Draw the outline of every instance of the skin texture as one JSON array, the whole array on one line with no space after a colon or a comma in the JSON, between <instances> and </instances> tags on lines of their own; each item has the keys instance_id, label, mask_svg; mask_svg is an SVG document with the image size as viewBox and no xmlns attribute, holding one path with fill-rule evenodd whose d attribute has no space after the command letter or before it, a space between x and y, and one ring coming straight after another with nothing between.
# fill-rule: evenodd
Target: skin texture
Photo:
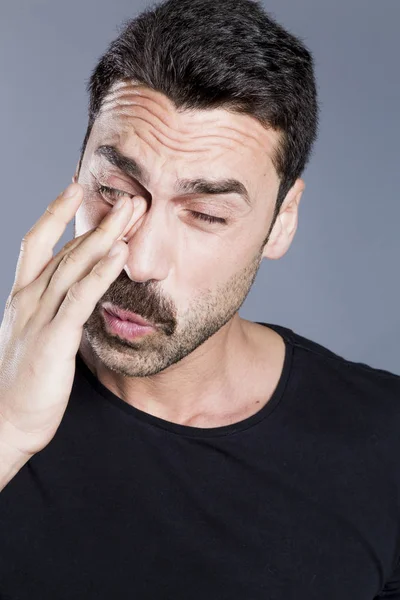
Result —
<instances>
[{"instance_id":1,"label":"skin texture","mask_svg":"<svg viewBox=\"0 0 400 600\"><path fill-rule=\"evenodd\" d=\"M288 251L297 228L299 202L305 185L299 178L287 195L266 247L261 246L270 227L279 186L279 180L271 160L279 133L263 128L255 119L223 110L178 112L163 94L125 80L112 87L93 126L80 169L73 177L84 187L84 199L75 219L75 238L96 226L121 194L103 195L95 188L98 184L121 190L131 203L134 195L146 203L146 211L135 226L128 225L124 233L129 249L128 259L123 270L99 302L85 325L79 353L96 377L117 396L139 409L171 422L200 427L215 427L236 422L258 411L268 401L281 375L285 348L282 338L275 331L240 318L238 312L250 290L263 258L278 259ZM156 332L133 342L108 333L101 312L104 301L135 313L160 326ZM248 189L252 203L251 208L236 194L212 196L176 193L174 187L177 178L238 178ZM120 171L103 157L94 156L95 149L104 144L116 146L120 152L141 162L150 174L145 186ZM196 219L190 210L226 219L227 225L207 223Z\"/></svg>"}]
</instances>

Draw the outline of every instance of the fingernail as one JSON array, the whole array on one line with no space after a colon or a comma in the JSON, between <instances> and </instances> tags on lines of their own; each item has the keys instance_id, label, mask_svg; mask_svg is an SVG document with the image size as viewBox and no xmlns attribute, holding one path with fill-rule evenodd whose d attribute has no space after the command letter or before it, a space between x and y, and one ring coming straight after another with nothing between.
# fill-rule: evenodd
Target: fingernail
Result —
<instances>
[{"instance_id":1,"label":"fingernail","mask_svg":"<svg viewBox=\"0 0 400 600\"><path fill-rule=\"evenodd\" d=\"M113 207L112 210L114 212L118 210L123 207L126 201L126 198L123 197L119 199Z\"/></svg>"},{"instance_id":2,"label":"fingernail","mask_svg":"<svg viewBox=\"0 0 400 600\"><path fill-rule=\"evenodd\" d=\"M70 198L77 194L79 188L78 184L74 183L72 183L66 188L63 194L64 199L65 198Z\"/></svg>"}]
</instances>

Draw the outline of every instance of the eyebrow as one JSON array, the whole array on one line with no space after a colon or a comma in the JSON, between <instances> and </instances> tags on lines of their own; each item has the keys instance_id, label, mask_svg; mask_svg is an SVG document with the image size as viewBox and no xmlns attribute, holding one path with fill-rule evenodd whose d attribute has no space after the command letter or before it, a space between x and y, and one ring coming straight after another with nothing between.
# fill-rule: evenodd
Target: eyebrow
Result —
<instances>
[{"instance_id":1,"label":"eyebrow","mask_svg":"<svg viewBox=\"0 0 400 600\"><path fill-rule=\"evenodd\" d=\"M236 179L231 178L218 180L212 180L204 178L197 178L195 179L179 179L176 183L175 189L177 193L201 194L210 195L237 194L245 201L248 206L252 206L250 196L247 189L243 183ZM103 157L109 162L130 177L136 179L144 186L148 186L150 179L149 174L140 162L133 158L122 154L116 147L108 145L100 145L93 154Z\"/></svg>"}]
</instances>

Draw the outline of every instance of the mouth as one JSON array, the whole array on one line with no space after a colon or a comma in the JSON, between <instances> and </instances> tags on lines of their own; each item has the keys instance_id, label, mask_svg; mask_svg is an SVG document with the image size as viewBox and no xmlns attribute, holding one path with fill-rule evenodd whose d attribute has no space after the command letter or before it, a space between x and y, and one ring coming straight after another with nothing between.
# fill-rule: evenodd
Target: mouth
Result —
<instances>
[{"instance_id":1,"label":"mouth","mask_svg":"<svg viewBox=\"0 0 400 600\"><path fill-rule=\"evenodd\" d=\"M141 321L147 323L144 319L133 313L128 313L121 311L124 317L129 316L131 319L120 318L118 314L120 311L113 308L111 313L107 307L107 309L103 307L102 314L107 330L114 335L127 340L133 340L144 337L148 335L156 332L156 326L140 324L136 319Z\"/></svg>"},{"instance_id":2,"label":"mouth","mask_svg":"<svg viewBox=\"0 0 400 600\"><path fill-rule=\"evenodd\" d=\"M120 309L116 307L110 303L105 303L102 308L113 317L115 317L123 321L127 321L143 327L150 327L154 329L157 327L140 316L134 313Z\"/></svg>"}]
</instances>

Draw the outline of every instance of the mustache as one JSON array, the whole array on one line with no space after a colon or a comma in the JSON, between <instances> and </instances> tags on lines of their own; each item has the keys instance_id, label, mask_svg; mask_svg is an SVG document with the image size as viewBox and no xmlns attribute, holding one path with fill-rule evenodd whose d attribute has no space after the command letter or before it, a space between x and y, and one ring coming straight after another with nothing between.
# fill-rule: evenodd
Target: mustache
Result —
<instances>
[{"instance_id":1,"label":"mustache","mask_svg":"<svg viewBox=\"0 0 400 600\"><path fill-rule=\"evenodd\" d=\"M166 333L173 333L176 326L176 311L172 301L168 301L155 286L154 281L150 280L145 282L133 282L124 271L111 285L108 291L103 297L101 302L110 302L120 309L135 313L150 322L162 326Z\"/></svg>"}]
</instances>

